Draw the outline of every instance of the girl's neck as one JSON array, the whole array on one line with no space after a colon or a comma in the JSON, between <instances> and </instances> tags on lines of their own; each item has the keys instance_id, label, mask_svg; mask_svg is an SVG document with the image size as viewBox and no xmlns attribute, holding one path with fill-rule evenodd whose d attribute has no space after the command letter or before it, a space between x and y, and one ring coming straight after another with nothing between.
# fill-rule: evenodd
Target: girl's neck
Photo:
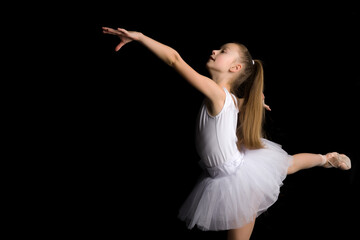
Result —
<instances>
[{"instance_id":1,"label":"girl's neck","mask_svg":"<svg viewBox=\"0 0 360 240\"><path fill-rule=\"evenodd\" d=\"M226 88L230 93L231 86L230 82L232 81L230 80L225 78L221 78L213 77L211 78L220 86Z\"/></svg>"}]
</instances>

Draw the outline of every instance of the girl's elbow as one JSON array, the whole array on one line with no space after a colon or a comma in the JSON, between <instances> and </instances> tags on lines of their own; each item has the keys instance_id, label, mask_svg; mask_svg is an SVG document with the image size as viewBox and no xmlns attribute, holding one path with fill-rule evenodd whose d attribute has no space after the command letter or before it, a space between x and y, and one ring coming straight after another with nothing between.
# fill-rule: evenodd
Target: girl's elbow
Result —
<instances>
[{"instance_id":1,"label":"girl's elbow","mask_svg":"<svg viewBox=\"0 0 360 240\"><path fill-rule=\"evenodd\" d=\"M179 61L180 63L181 58L178 52L174 51L169 58L167 62L167 63L170 67L174 67L176 66Z\"/></svg>"}]
</instances>

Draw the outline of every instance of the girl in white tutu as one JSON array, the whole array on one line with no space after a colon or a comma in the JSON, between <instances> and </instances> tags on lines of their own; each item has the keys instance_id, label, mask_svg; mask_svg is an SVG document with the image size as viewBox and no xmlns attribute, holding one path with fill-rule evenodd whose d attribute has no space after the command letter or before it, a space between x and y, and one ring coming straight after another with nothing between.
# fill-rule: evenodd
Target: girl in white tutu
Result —
<instances>
[{"instance_id":1,"label":"girl in white tutu","mask_svg":"<svg viewBox=\"0 0 360 240\"><path fill-rule=\"evenodd\" d=\"M300 170L317 166L334 167L344 170L351 169L350 159L346 155L333 152L325 155L317 154L303 153L290 156L277 144L263 138L262 133L264 109L271 110L264 102L263 87L263 69L261 61L253 59L246 47L239 43L227 43L218 50L213 51L206 65L211 78L199 74L184 61L177 51L150 38L139 32L103 27L103 33L120 36L120 42L115 49L117 51L126 44L132 41L137 41L145 46L163 61L176 70L182 77L203 94L205 98L199 113L196 131L196 148L201 159L199 164L204 168L204 173L181 208L178 217L187 223L188 228L198 227L203 230L228 230L228 239L249 239L253 229L256 217L266 210L277 200L282 183L287 174L291 174Z\"/></svg>"}]
</instances>

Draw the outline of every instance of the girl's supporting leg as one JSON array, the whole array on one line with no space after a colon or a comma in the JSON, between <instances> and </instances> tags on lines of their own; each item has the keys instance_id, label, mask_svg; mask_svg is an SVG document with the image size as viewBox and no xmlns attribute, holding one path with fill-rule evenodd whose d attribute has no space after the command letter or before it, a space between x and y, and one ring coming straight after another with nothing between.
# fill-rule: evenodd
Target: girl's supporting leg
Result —
<instances>
[{"instance_id":1,"label":"girl's supporting leg","mask_svg":"<svg viewBox=\"0 0 360 240\"><path fill-rule=\"evenodd\" d=\"M325 155L308 153L302 153L293 155L293 163L288 169L288 174L291 174L303 169L311 168L317 166L322 166L327 168L334 167L339 168L343 170L347 170L351 168L351 164L350 160L346 155L333 152L334 153L329 153Z\"/></svg>"},{"instance_id":2,"label":"girl's supporting leg","mask_svg":"<svg viewBox=\"0 0 360 240\"><path fill-rule=\"evenodd\" d=\"M247 224L242 227L241 228L228 230L227 236L227 240L249 240L253 230L255 222L255 218L253 221Z\"/></svg>"}]
</instances>

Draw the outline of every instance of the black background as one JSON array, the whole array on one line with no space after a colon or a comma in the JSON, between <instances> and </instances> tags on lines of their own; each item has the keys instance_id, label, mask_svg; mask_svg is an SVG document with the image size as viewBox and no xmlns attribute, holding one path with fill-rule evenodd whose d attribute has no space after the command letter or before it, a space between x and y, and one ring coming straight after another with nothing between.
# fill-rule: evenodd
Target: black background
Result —
<instances>
[{"instance_id":1,"label":"black background","mask_svg":"<svg viewBox=\"0 0 360 240\"><path fill-rule=\"evenodd\" d=\"M63 230L76 230L75 236L89 235L101 239L140 239L144 238L161 239L226 239L226 232L203 232L196 229L188 230L183 222L177 219L178 210L197 180L200 173L194 139L195 121L203 96L189 85L170 68L139 43L134 42L124 46L119 52L113 51L119 40L114 36L102 34L101 26L139 31L176 49L195 70L206 75L205 64L212 50L230 41L236 41L246 44L254 58L264 62L266 103L272 107L272 112L267 112L265 128L269 139L281 144L289 154L307 152L324 154L335 151L347 154L352 160L352 169L348 171L319 168L308 169L286 177L278 200L269 210L257 219L252 239L355 239L358 235L356 229L359 225L358 207L359 183L358 169L359 159L358 137L359 133L359 110L358 90L360 83L358 73L358 31L359 13L354 4L333 5L329 4L305 5L299 3L285 4L255 4L217 2L193 3L178 2L158 3L152 1L148 3L107 3L87 5L79 9L81 13L76 28L76 39L72 44L75 50L68 63L72 77L64 82L68 101L61 119L68 135L64 146L76 151L70 164L72 179L65 198L67 217L60 225Z\"/></svg>"}]
</instances>

